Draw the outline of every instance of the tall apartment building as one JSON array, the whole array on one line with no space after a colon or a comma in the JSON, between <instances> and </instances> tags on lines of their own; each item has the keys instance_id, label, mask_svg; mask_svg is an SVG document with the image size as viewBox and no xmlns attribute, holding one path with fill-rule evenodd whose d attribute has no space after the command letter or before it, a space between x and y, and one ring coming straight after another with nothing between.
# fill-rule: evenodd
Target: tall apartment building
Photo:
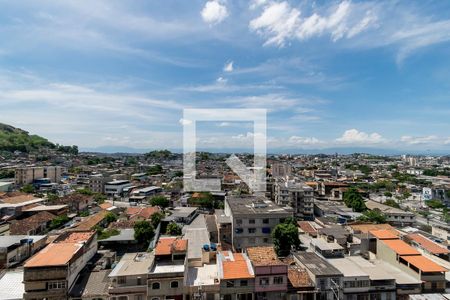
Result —
<instances>
[{"instance_id":1,"label":"tall apartment building","mask_svg":"<svg viewBox=\"0 0 450 300\"><path fill-rule=\"evenodd\" d=\"M23 279L25 291L23 295L23 299L45 300L52 300L67 299L68 293L76 281L78 275L97 251L97 240L95 231L86 231L84 232L67 232L62 235L27 261L24 266L24 277Z\"/></svg>"},{"instance_id":2,"label":"tall apartment building","mask_svg":"<svg viewBox=\"0 0 450 300\"><path fill-rule=\"evenodd\" d=\"M273 163L271 166L272 176L275 177L282 177L291 176L292 172L292 166L286 163Z\"/></svg>"},{"instance_id":3,"label":"tall apartment building","mask_svg":"<svg viewBox=\"0 0 450 300\"><path fill-rule=\"evenodd\" d=\"M43 166L39 167L23 167L15 169L15 181L17 185L22 185L29 184L33 183L34 180L43 178L47 178L54 182L58 183L61 179L62 167L58 166Z\"/></svg>"},{"instance_id":4,"label":"tall apartment building","mask_svg":"<svg viewBox=\"0 0 450 300\"><path fill-rule=\"evenodd\" d=\"M288 206L294 208L294 215L299 218L302 218L306 220L314 220L314 192L312 188L304 183L293 180L289 180L284 178L276 178L273 187L273 196L276 203L281 206Z\"/></svg>"},{"instance_id":5,"label":"tall apartment building","mask_svg":"<svg viewBox=\"0 0 450 300\"><path fill-rule=\"evenodd\" d=\"M225 215L231 217L232 248L239 252L248 247L259 246L270 246L274 244L271 237L271 232L276 225L283 222L287 218L293 217L293 211L277 205L263 196L253 195L247 195L245 196L228 196L225 201L225 207L224 209Z\"/></svg>"}]
</instances>

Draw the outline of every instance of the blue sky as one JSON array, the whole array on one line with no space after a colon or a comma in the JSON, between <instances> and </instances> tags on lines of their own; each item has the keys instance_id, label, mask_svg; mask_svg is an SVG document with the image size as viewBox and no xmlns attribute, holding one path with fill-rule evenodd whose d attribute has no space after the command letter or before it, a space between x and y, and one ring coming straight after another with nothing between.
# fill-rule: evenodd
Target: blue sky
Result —
<instances>
[{"instance_id":1,"label":"blue sky","mask_svg":"<svg viewBox=\"0 0 450 300\"><path fill-rule=\"evenodd\" d=\"M63 144L76 144L83 148L106 146L123 146L148 149L163 148L182 148L182 108L264 108L268 110L268 151L285 148L302 149L319 149L333 147L366 147L409 150L450 149L450 1L234 1L228 0L198 1L170 1L2 1L0 15L0 122L16 126ZM252 145L252 125L220 121L201 125L200 146L222 149Z\"/></svg>"}]
</instances>

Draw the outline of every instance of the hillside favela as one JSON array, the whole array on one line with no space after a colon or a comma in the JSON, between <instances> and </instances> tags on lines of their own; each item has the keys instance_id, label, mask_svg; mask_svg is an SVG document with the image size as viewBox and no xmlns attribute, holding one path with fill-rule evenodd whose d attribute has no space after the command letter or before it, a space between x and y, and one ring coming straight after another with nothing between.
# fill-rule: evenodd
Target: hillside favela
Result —
<instances>
[{"instance_id":1,"label":"hillside favela","mask_svg":"<svg viewBox=\"0 0 450 300\"><path fill-rule=\"evenodd\" d=\"M0 0L0 235L0 300L450 300L450 1L302 0L22 0Z\"/></svg>"}]
</instances>

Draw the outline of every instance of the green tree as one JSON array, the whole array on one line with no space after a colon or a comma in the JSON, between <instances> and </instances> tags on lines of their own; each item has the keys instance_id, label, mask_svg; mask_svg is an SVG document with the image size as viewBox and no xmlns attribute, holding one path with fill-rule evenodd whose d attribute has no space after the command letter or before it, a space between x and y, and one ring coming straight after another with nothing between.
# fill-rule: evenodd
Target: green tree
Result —
<instances>
[{"instance_id":1,"label":"green tree","mask_svg":"<svg viewBox=\"0 0 450 300\"><path fill-rule=\"evenodd\" d=\"M431 208L435 209L439 209L445 207L445 206L440 200L436 199L432 199L432 200L425 201L425 204Z\"/></svg>"},{"instance_id":2,"label":"green tree","mask_svg":"<svg viewBox=\"0 0 450 300\"><path fill-rule=\"evenodd\" d=\"M104 203L107 198L106 195L99 193L95 193L94 196L94 201L99 205L103 203Z\"/></svg>"},{"instance_id":3,"label":"green tree","mask_svg":"<svg viewBox=\"0 0 450 300\"><path fill-rule=\"evenodd\" d=\"M66 215L62 215L54 218L51 222L49 227L50 229L54 229L59 228L70 220L68 216Z\"/></svg>"},{"instance_id":4,"label":"green tree","mask_svg":"<svg viewBox=\"0 0 450 300\"><path fill-rule=\"evenodd\" d=\"M47 196L48 203L49 202L53 203L59 200L59 196L53 193L48 193Z\"/></svg>"},{"instance_id":5,"label":"green tree","mask_svg":"<svg viewBox=\"0 0 450 300\"><path fill-rule=\"evenodd\" d=\"M177 223L171 222L173 223L168 224L166 231L166 234L174 236L178 236L181 235L182 231L181 227L176 224Z\"/></svg>"},{"instance_id":6,"label":"green tree","mask_svg":"<svg viewBox=\"0 0 450 300\"><path fill-rule=\"evenodd\" d=\"M298 248L300 245L299 235L298 230L295 224L288 220L283 223L278 224L273 230L272 235L275 250L278 256L287 256L290 252L293 247Z\"/></svg>"},{"instance_id":7,"label":"green tree","mask_svg":"<svg viewBox=\"0 0 450 300\"><path fill-rule=\"evenodd\" d=\"M160 212L157 212L152 215L150 219L151 223L154 228L158 228L157 227L161 221L164 216L164 214Z\"/></svg>"},{"instance_id":8,"label":"green tree","mask_svg":"<svg viewBox=\"0 0 450 300\"><path fill-rule=\"evenodd\" d=\"M22 192L26 193L30 193L30 194L35 192L35 189L33 185L29 184L25 184L21 189Z\"/></svg>"},{"instance_id":9,"label":"green tree","mask_svg":"<svg viewBox=\"0 0 450 300\"><path fill-rule=\"evenodd\" d=\"M149 168L147 172L148 175L154 175L161 174L162 172L162 166L158 164L155 165L150 167Z\"/></svg>"},{"instance_id":10,"label":"green tree","mask_svg":"<svg viewBox=\"0 0 450 300\"><path fill-rule=\"evenodd\" d=\"M391 192L387 191L384 193L384 196L391 198L393 195Z\"/></svg>"},{"instance_id":11,"label":"green tree","mask_svg":"<svg viewBox=\"0 0 450 300\"><path fill-rule=\"evenodd\" d=\"M400 208L400 206L396 201L392 199L389 199L385 201L384 204L395 208Z\"/></svg>"},{"instance_id":12,"label":"green tree","mask_svg":"<svg viewBox=\"0 0 450 300\"><path fill-rule=\"evenodd\" d=\"M191 205L193 205L208 209L211 209L215 207L215 203L213 195L209 192L200 192L195 194L195 197L190 197L187 202Z\"/></svg>"},{"instance_id":13,"label":"green tree","mask_svg":"<svg viewBox=\"0 0 450 300\"><path fill-rule=\"evenodd\" d=\"M357 188L353 187L350 187L344 194L343 198L344 202L347 206L348 207L353 209L353 211L358 212L362 212L366 210L366 208L363 197L362 197Z\"/></svg>"},{"instance_id":14,"label":"green tree","mask_svg":"<svg viewBox=\"0 0 450 300\"><path fill-rule=\"evenodd\" d=\"M137 221L134 226L134 237L138 242L143 244L148 245L154 235L154 229L150 222L143 220L141 221Z\"/></svg>"},{"instance_id":15,"label":"green tree","mask_svg":"<svg viewBox=\"0 0 450 300\"><path fill-rule=\"evenodd\" d=\"M369 210L363 213L365 214L358 219L365 222L373 222L379 224L387 223L386 222L386 216L379 211L380 210L374 209L376 210Z\"/></svg>"},{"instance_id":16,"label":"green tree","mask_svg":"<svg viewBox=\"0 0 450 300\"><path fill-rule=\"evenodd\" d=\"M152 206L158 206L162 208L166 208L168 207L170 203L168 199L164 196L162 195L158 195L160 196L155 196L150 199L150 201L149 201Z\"/></svg>"},{"instance_id":17,"label":"green tree","mask_svg":"<svg viewBox=\"0 0 450 300\"><path fill-rule=\"evenodd\" d=\"M117 221L118 217L115 213L111 212L108 212L105 217L106 222L109 224L114 222Z\"/></svg>"},{"instance_id":18,"label":"green tree","mask_svg":"<svg viewBox=\"0 0 450 300\"><path fill-rule=\"evenodd\" d=\"M81 188L83 189L79 189L75 191L80 194L85 195L91 196L95 194L89 189L87 188Z\"/></svg>"}]
</instances>

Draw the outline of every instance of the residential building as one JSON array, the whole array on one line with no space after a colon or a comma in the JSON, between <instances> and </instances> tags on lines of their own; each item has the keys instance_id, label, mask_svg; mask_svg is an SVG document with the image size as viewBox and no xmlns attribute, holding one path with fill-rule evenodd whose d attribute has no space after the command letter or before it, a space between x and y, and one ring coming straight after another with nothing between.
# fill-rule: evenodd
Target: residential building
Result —
<instances>
[{"instance_id":1,"label":"residential building","mask_svg":"<svg viewBox=\"0 0 450 300\"><path fill-rule=\"evenodd\" d=\"M294 261L299 265L307 270L317 289L318 289L318 293L316 297L317 300L330 300L343 299L342 289L343 287L343 274L326 260L315 253L309 252L296 252L294 255Z\"/></svg>"},{"instance_id":2,"label":"residential building","mask_svg":"<svg viewBox=\"0 0 450 300\"><path fill-rule=\"evenodd\" d=\"M416 221L415 214L411 212L404 211L404 210L385 205L381 203L371 200L365 202L368 209L373 210L379 210L382 214L386 216L386 221L390 224L396 226L400 226L404 227L413 225Z\"/></svg>"},{"instance_id":3,"label":"residential building","mask_svg":"<svg viewBox=\"0 0 450 300\"><path fill-rule=\"evenodd\" d=\"M449 259L450 250L444 247L419 233L413 233L406 235L402 238L407 242L419 249L419 251L423 253L427 253L441 258L448 261Z\"/></svg>"},{"instance_id":4,"label":"residential building","mask_svg":"<svg viewBox=\"0 0 450 300\"><path fill-rule=\"evenodd\" d=\"M0 236L0 269L8 268L12 267L28 258L46 245L46 236L44 235L37 236L31 235L10 235L8 236Z\"/></svg>"},{"instance_id":5,"label":"residential building","mask_svg":"<svg viewBox=\"0 0 450 300\"><path fill-rule=\"evenodd\" d=\"M288 288L287 295L289 300L315 300L317 291L314 284L305 268L301 267L292 262L288 267Z\"/></svg>"},{"instance_id":6,"label":"residential building","mask_svg":"<svg viewBox=\"0 0 450 300\"><path fill-rule=\"evenodd\" d=\"M35 180L43 178L47 178L56 183L60 182L61 179L62 167L58 166L44 166L40 167L23 167L15 169L15 181L17 185L32 184Z\"/></svg>"},{"instance_id":7,"label":"residential building","mask_svg":"<svg viewBox=\"0 0 450 300\"><path fill-rule=\"evenodd\" d=\"M274 245L271 236L271 232L276 225L285 221L285 219L293 217L293 211L277 205L263 196L249 195L236 197L232 196L226 196L224 213L231 218L232 224L232 246L234 250L238 252L243 250L248 247L257 246L265 246Z\"/></svg>"},{"instance_id":8,"label":"residential building","mask_svg":"<svg viewBox=\"0 0 450 300\"><path fill-rule=\"evenodd\" d=\"M80 272L97 251L97 244L96 233L92 231L84 232L66 232L27 261L24 266L24 276L25 292L23 296L24 299L55 300L68 298L68 292L72 287L76 280Z\"/></svg>"},{"instance_id":9,"label":"residential building","mask_svg":"<svg viewBox=\"0 0 450 300\"><path fill-rule=\"evenodd\" d=\"M155 259L153 264L150 269L148 276L147 287L148 299L155 300L169 299L180 300L184 300L184 287L187 283L186 281L188 270L187 263L188 241L183 239L172 237L161 237L158 242L154 250Z\"/></svg>"},{"instance_id":10,"label":"residential building","mask_svg":"<svg viewBox=\"0 0 450 300\"><path fill-rule=\"evenodd\" d=\"M111 197L115 197L122 196L124 188L129 187L132 185L129 180L112 180L114 181L107 182L104 187L104 192L107 196Z\"/></svg>"},{"instance_id":11,"label":"residential building","mask_svg":"<svg viewBox=\"0 0 450 300\"><path fill-rule=\"evenodd\" d=\"M255 277L255 300L269 300L284 299L285 294L287 293L288 275L288 265L278 259L278 258L273 247L266 246L268 247L247 247L246 252L253 268Z\"/></svg>"},{"instance_id":12,"label":"residential building","mask_svg":"<svg viewBox=\"0 0 450 300\"><path fill-rule=\"evenodd\" d=\"M111 300L120 300L125 299L142 300L146 299L147 291L147 275L154 261L154 253L142 252L144 253L125 253L124 255L108 276L110 280L109 295L110 293Z\"/></svg>"},{"instance_id":13,"label":"residential building","mask_svg":"<svg viewBox=\"0 0 450 300\"><path fill-rule=\"evenodd\" d=\"M46 211L41 211L29 217L21 219L18 219L10 221L10 234L15 235L38 235L46 232L52 220L56 218L56 216Z\"/></svg>"},{"instance_id":14,"label":"residential building","mask_svg":"<svg viewBox=\"0 0 450 300\"><path fill-rule=\"evenodd\" d=\"M386 272L382 269L366 260L360 256L351 256L343 258L330 259L327 261L343 274L343 300L354 300L358 299L367 300L371 299L390 300L394 300L396 297L396 282L394 277Z\"/></svg>"},{"instance_id":15,"label":"residential building","mask_svg":"<svg viewBox=\"0 0 450 300\"><path fill-rule=\"evenodd\" d=\"M105 179L102 174L95 174L89 176L89 188L92 192L97 193L104 193L105 189L104 190L105 183Z\"/></svg>"},{"instance_id":16,"label":"residential building","mask_svg":"<svg viewBox=\"0 0 450 300\"><path fill-rule=\"evenodd\" d=\"M282 177L291 176L292 174L292 168L290 164L284 163L273 163L271 166L271 172L273 177Z\"/></svg>"},{"instance_id":17,"label":"residential building","mask_svg":"<svg viewBox=\"0 0 450 300\"><path fill-rule=\"evenodd\" d=\"M422 287L422 292L439 291L443 291L446 285L445 274L447 270L438 264L420 254L417 250L412 247L405 242L399 239L378 239L376 252L377 258L389 263L423 282Z\"/></svg>"},{"instance_id":18,"label":"residential building","mask_svg":"<svg viewBox=\"0 0 450 300\"><path fill-rule=\"evenodd\" d=\"M314 220L314 192L312 188L304 183L293 180L289 180L285 178L276 178L273 187L274 190L273 195L275 203L281 206L288 206L293 208L294 214L297 218L301 218L307 220Z\"/></svg>"},{"instance_id":19,"label":"residential building","mask_svg":"<svg viewBox=\"0 0 450 300\"><path fill-rule=\"evenodd\" d=\"M220 294L223 300L254 300L255 280L255 274L251 262L245 253L234 253L230 251L225 251L217 253L217 264L218 276L220 283Z\"/></svg>"}]
</instances>

